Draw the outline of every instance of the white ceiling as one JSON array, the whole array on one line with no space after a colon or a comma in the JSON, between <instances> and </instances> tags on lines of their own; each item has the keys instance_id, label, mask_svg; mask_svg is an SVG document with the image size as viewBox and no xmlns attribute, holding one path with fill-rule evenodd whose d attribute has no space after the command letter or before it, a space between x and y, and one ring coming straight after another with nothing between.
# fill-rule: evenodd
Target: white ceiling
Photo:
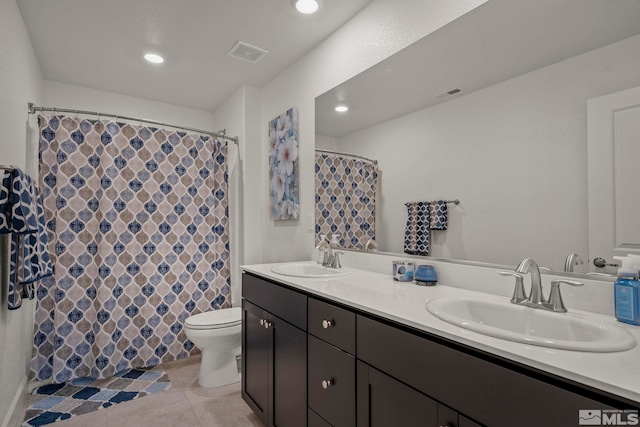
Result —
<instances>
[{"instance_id":1,"label":"white ceiling","mask_svg":"<svg viewBox=\"0 0 640 427\"><path fill-rule=\"evenodd\" d=\"M326 93L316 98L316 133L338 138L353 132L454 98L635 35L640 34L640 0L491 0ZM448 98L437 98L441 93L460 87L461 92ZM346 113L336 113L333 108L339 103L346 104L351 109Z\"/></svg>"},{"instance_id":2,"label":"white ceiling","mask_svg":"<svg viewBox=\"0 0 640 427\"><path fill-rule=\"evenodd\" d=\"M45 79L77 85L209 111L213 111L242 85L262 88L285 69L316 46L367 5L372 0L326 0L319 12L313 15L302 15L293 9L289 0L18 0L18 4L29 33ZM227 56L228 52L239 40L270 52L255 64ZM166 61L160 65L149 64L141 58L148 50L162 54Z\"/></svg>"}]
</instances>

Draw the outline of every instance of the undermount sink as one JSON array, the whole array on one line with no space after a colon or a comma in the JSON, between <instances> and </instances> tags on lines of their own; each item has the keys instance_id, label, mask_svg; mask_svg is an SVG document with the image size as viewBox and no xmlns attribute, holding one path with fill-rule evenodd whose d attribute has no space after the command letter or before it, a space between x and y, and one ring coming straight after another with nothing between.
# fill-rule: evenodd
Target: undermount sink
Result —
<instances>
[{"instance_id":1,"label":"undermount sink","mask_svg":"<svg viewBox=\"0 0 640 427\"><path fill-rule=\"evenodd\" d=\"M316 264L298 263L294 263L292 264L282 264L272 267L271 271L274 273L290 276L310 278L330 278L341 277L349 275L350 273L341 268L342 269L330 268L324 267Z\"/></svg>"},{"instance_id":2,"label":"undermount sink","mask_svg":"<svg viewBox=\"0 0 640 427\"><path fill-rule=\"evenodd\" d=\"M453 297L444 297L429 301L426 305L426 309L435 316L451 324L482 334L511 341L552 348L589 352L614 352L627 350L635 347L636 341L632 334L612 321L602 320L572 313L556 313L518 305L492 299Z\"/></svg>"}]
</instances>

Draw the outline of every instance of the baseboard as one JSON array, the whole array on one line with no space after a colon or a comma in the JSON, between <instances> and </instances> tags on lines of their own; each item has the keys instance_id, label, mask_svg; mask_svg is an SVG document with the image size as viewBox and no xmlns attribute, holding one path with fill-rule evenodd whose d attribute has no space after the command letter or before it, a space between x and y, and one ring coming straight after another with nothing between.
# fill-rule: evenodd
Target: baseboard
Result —
<instances>
[{"instance_id":1,"label":"baseboard","mask_svg":"<svg viewBox=\"0 0 640 427\"><path fill-rule=\"evenodd\" d=\"M11 405L2 423L2 427L16 427L22 424L24 414L22 412L25 406L28 397L27 388L28 380L25 374L15 395Z\"/></svg>"}]
</instances>

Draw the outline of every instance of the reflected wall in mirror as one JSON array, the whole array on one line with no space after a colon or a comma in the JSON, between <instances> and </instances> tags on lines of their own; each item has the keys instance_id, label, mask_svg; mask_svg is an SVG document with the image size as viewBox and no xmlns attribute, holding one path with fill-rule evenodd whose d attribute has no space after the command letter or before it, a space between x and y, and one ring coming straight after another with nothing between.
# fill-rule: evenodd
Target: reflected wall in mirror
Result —
<instances>
[{"instance_id":1,"label":"reflected wall in mirror","mask_svg":"<svg viewBox=\"0 0 640 427\"><path fill-rule=\"evenodd\" d=\"M542 265L562 272L568 254L578 252L586 263L575 267L576 272L596 271L588 260L598 255L589 254L587 204L587 100L640 85L640 3L636 0L491 0L377 65L316 98L316 147L377 159L379 168L375 239L381 251L402 253L407 214L406 202L442 199L460 199L460 205L449 205L449 228L432 235L430 256L511 265L531 256ZM349 106L348 112L338 113L333 110L338 103Z\"/></svg>"}]
</instances>

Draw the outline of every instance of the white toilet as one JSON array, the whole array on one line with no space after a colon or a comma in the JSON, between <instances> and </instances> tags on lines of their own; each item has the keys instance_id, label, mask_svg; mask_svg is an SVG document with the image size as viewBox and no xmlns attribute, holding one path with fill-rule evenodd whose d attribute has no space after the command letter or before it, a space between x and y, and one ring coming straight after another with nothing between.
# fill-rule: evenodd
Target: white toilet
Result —
<instances>
[{"instance_id":1,"label":"white toilet","mask_svg":"<svg viewBox=\"0 0 640 427\"><path fill-rule=\"evenodd\" d=\"M240 381L241 376L239 366L238 359L241 354L241 319L242 313L240 307L215 310L201 313L191 316L185 320L185 332L189 340L202 350L202 357L199 375L199 384L203 387L217 387Z\"/></svg>"}]
</instances>

